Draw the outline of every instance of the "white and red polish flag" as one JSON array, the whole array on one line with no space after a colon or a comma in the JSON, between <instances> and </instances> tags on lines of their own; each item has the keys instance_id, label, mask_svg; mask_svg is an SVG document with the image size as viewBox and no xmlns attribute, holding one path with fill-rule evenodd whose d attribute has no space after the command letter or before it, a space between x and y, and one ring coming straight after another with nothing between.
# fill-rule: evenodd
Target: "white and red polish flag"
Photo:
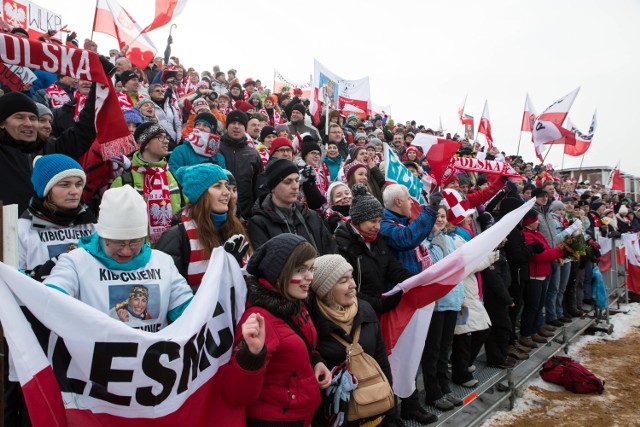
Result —
<instances>
[{"instance_id":1,"label":"white and red polish flag","mask_svg":"<svg viewBox=\"0 0 640 427\"><path fill-rule=\"evenodd\" d=\"M626 270L627 276L626 285L629 290L635 293L640 293L640 233L625 233L621 235L624 243L626 258Z\"/></svg>"},{"instance_id":2,"label":"white and red polish flag","mask_svg":"<svg viewBox=\"0 0 640 427\"><path fill-rule=\"evenodd\" d=\"M595 111L593 116L591 125L587 134L582 133L571 121L567 115L567 126L571 132L575 133L576 145L564 145L564 154L572 156L579 156L585 154L591 145L597 124L597 111Z\"/></svg>"},{"instance_id":3,"label":"white and red polish flag","mask_svg":"<svg viewBox=\"0 0 640 427\"><path fill-rule=\"evenodd\" d=\"M624 180L620 174L620 160L614 168L610 173L607 181L606 188L611 190L624 191Z\"/></svg>"},{"instance_id":4,"label":"white and red polish flag","mask_svg":"<svg viewBox=\"0 0 640 427\"><path fill-rule=\"evenodd\" d=\"M157 51L157 49L149 37L144 33L142 28L118 2L117 0L98 0L94 18L93 31L108 34L116 38L118 41L120 49L129 46L125 56L136 66L143 69L152 61Z\"/></svg>"},{"instance_id":5,"label":"white and red polish flag","mask_svg":"<svg viewBox=\"0 0 640 427\"><path fill-rule=\"evenodd\" d=\"M219 383L231 357L236 323L244 311L246 296L246 285L234 259L220 247L214 251L202 284L189 306L177 321L155 333L139 330L59 291L47 287L0 262L0 319L34 427L122 427L217 426L221 425L239 427L245 424L244 413L236 414L241 420L222 419L225 403ZM48 329L47 334L36 337L18 304L16 298Z\"/></svg>"},{"instance_id":6,"label":"white and red polish flag","mask_svg":"<svg viewBox=\"0 0 640 427\"><path fill-rule=\"evenodd\" d=\"M399 304L395 309L381 315L380 320L383 335L388 352L392 371L394 392L401 398L407 398L415 389L415 380L424 346L434 302L443 297L467 276L473 273L490 252L494 250L520 221L536 201L531 200L504 217L488 230L480 234L431 267L397 285L385 295L389 296L399 292L405 292Z\"/></svg>"},{"instance_id":7,"label":"white and red polish flag","mask_svg":"<svg viewBox=\"0 0 640 427\"><path fill-rule=\"evenodd\" d=\"M537 156L542 161L545 144L555 144L576 145L575 133L562 127L562 123L564 122L573 103L580 89L580 86L573 91L552 104L535 120L532 132L532 138Z\"/></svg>"},{"instance_id":8,"label":"white and red polish flag","mask_svg":"<svg viewBox=\"0 0 640 427\"><path fill-rule=\"evenodd\" d=\"M526 95L525 105L521 127L521 132L532 132L533 127L536 119L536 111L530 98L528 92Z\"/></svg>"},{"instance_id":9,"label":"white and red polish flag","mask_svg":"<svg viewBox=\"0 0 640 427\"><path fill-rule=\"evenodd\" d=\"M182 13L188 0L155 0L155 13L154 20L141 31L146 33L165 25Z\"/></svg>"},{"instance_id":10,"label":"white and red polish flag","mask_svg":"<svg viewBox=\"0 0 640 427\"><path fill-rule=\"evenodd\" d=\"M493 139L491 131L491 126L488 106L488 102L485 100L482 116L479 125L478 130L478 134L484 134L489 148L493 148Z\"/></svg>"},{"instance_id":11,"label":"white and red polish flag","mask_svg":"<svg viewBox=\"0 0 640 427\"><path fill-rule=\"evenodd\" d=\"M465 97L462 103L458 109L458 113L459 119L462 125L473 125L473 117L464 115L464 110L467 98L466 94Z\"/></svg>"}]
</instances>

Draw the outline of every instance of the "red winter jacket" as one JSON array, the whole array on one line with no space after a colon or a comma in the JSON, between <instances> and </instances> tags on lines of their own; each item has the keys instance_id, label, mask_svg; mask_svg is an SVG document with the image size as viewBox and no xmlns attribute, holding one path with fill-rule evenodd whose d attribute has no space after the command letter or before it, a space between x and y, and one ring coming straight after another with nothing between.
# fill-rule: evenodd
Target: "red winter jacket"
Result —
<instances>
[{"instance_id":1,"label":"red winter jacket","mask_svg":"<svg viewBox=\"0 0 640 427\"><path fill-rule=\"evenodd\" d=\"M304 422L304 426L310 425L314 414L321 402L320 389L313 370L314 362L322 361L317 352L313 352L314 361L310 361L310 355L306 344L283 319L292 303L271 288L265 287L261 279L260 283L248 282L248 303L253 304L244 312L235 335L239 342L243 336L241 326L252 313L259 313L264 317L266 330L265 344L267 353L265 366L258 370L251 383L235 384L235 375L228 375L224 378L225 398L237 405L246 405L246 418L254 420L254 425L259 425L260 421L281 422ZM304 307L301 313L292 317L314 349L317 342L317 333L310 317ZM235 352L230 363L229 374L237 364Z\"/></svg>"},{"instance_id":2,"label":"red winter jacket","mask_svg":"<svg viewBox=\"0 0 640 427\"><path fill-rule=\"evenodd\" d=\"M469 193L465 195L465 200L460 204L466 209L472 209L485 203L497 194L504 186L508 178L500 176L496 178L494 174L490 174L488 177L488 181L493 180L489 186L483 190Z\"/></svg>"},{"instance_id":3,"label":"red winter jacket","mask_svg":"<svg viewBox=\"0 0 640 427\"><path fill-rule=\"evenodd\" d=\"M546 248L543 252L538 254L534 254L529 260L530 277L545 277L551 275L551 261L564 257L564 250L561 248L550 248L545 236L537 230L533 231L524 226L523 231L525 239L525 244L528 245L534 242L539 242Z\"/></svg>"}]
</instances>

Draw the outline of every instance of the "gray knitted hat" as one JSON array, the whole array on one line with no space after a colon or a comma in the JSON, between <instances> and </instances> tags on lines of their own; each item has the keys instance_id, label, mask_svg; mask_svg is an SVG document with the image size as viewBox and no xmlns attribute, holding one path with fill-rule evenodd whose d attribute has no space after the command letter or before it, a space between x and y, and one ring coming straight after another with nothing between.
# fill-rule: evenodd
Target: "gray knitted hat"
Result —
<instances>
[{"instance_id":1,"label":"gray knitted hat","mask_svg":"<svg viewBox=\"0 0 640 427\"><path fill-rule=\"evenodd\" d=\"M352 187L353 200L349 211L351 218L351 222L356 225L363 223L363 222L377 218L382 218L384 215L384 209L380 202L375 197L368 193L366 186L362 184L357 184Z\"/></svg>"},{"instance_id":2,"label":"gray knitted hat","mask_svg":"<svg viewBox=\"0 0 640 427\"><path fill-rule=\"evenodd\" d=\"M353 267L340 255L332 254L321 256L315 259L314 266L316 270L314 273L314 277L310 285L315 294L320 298L324 298L343 275L349 271L353 271Z\"/></svg>"},{"instance_id":3,"label":"gray knitted hat","mask_svg":"<svg viewBox=\"0 0 640 427\"><path fill-rule=\"evenodd\" d=\"M257 278L263 277L270 283L275 286L278 279L289 257L298 245L306 241L303 237L288 233L283 233L272 238L259 247L253 254L249 260L246 267L247 272Z\"/></svg>"}]
</instances>

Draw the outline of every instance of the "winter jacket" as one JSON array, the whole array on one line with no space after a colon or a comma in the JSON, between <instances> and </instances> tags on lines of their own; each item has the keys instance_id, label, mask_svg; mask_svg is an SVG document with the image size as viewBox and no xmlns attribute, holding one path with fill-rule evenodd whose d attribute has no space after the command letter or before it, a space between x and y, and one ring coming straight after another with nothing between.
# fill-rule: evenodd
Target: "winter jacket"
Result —
<instances>
[{"instance_id":1,"label":"winter jacket","mask_svg":"<svg viewBox=\"0 0 640 427\"><path fill-rule=\"evenodd\" d=\"M420 261L416 252L420 252L419 246L425 241L431 232L437 216L438 215L426 206L423 206L420 215L410 223L410 219L389 210L385 209L383 218L380 228L380 232L394 255L408 270L415 274L424 270L423 265ZM428 250L426 244L423 248Z\"/></svg>"},{"instance_id":2,"label":"winter jacket","mask_svg":"<svg viewBox=\"0 0 640 427\"><path fill-rule=\"evenodd\" d=\"M306 123L304 120L297 122L292 122L290 121L285 124L288 125L290 133L293 137L297 133L301 135L305 133L309 133L312 138L314 142L318 143L321 141L321 137L317 129L313 126Z\"/></svg>"},{"instance_id":3,"label":"winter jacket","mask_svg":"<svg viewBox=\"0 0 640 427\"><path fill-rule=\"evenodd\" d=\"M254 187L257 177L263 170L263 164L259 154L254 148L248 145L246 135L239 140L231 139L226 133L221 137L220 146L220 152L224 157L226 165L226 169L230 171L235 178L237 183L238 197L237 203L239 215L247 219L250 216L253 205L256 199L256 195Z\"/></svg>"},{"instance_id":4,"label":"winter jacket","mask_svg":"<svg viewBox=\"0 0 640 427\"><path fill-rule=\"evenodd\" d=\"M164 100L159 103L154 101L153 104L155 108L155 112L158 123L167 133L171 138L170 146L169 148L171 152L176 147L178 142L182 140L182 122L180 116L180 114L173 105L173 101L171 97L166 94Z\"/></svg>"},{"instance_id":5,"label":"winter jacket","mask_svg":"<svg viewBox=\"0 0 640 427\"><path fill-rule=\"evenodd\" d=\"M515 287L522 286L529 282L529 260L534 254L532 249L525 244L525 239L523 229L520 225L516 225L513 230L509 233L504 249L510 270L511 282Z\"/></svg>"},{"instance_id":6,"label":"winter jacket","mask_svg":"<svg viewBox=\"0 0 640 427\"><path fill-rule=\"evenodd\" d=\"M479 285L476 273L488 268L491 264L491 254L488 254L476 268L473 272L468 275L463 279L464 293L464 304L468 309L469 314L466 324L460 325L456 325L454 334L459 335L487 329L491 326L491 321L480 297ZM456 249L466 243L464 239L456 234L453 238Z\"/></svg>"},{"instance_id":7,"label":"winter jacket","mask_svg":"<svg viewBox=\"0 0 640 427\"><path fill-rule=\"evenodd\" d=\"M391 384L392 382L392 375L387 354L387 350L383 339L380 325L376 313L368 302L362 299L358 298L358 312L354 318L350 334L346 333L340 326L325 317L319 309L317 298L313 296L310 299L309 308L318 336L317 350L325 361L327 368L331 370L345 361L346 355L346 350L344 345L336 340L332 333L352 344L357 327L361 327L358 343L362 346L364 352L374 358ZM360 422L352 424L359 426ZM323 392L322 397L327 399ZM319 410L318 416L322 415ZM323 407L327 402L323 402Z\"/></svg>"},{"instance_id":8,"label":"winter jacket","mask_svg":"<svg viewBox=\"0 0 640 427\"><path fill-rule=\"evenodd\" d=\"M299 202L295 202L290 215L283 217L273 203L271 194L267 194L256 201L255 205L251 212L251 217L248 222L248 231L253 249L258 248L269 239L283 233L290 233L302 236L310 243L315 246L319 256L321 255L337 253L336 245L318 213L309 209Z\"/></svg>"},{"instance_id":9,"label":"winter jacket","mask_svg":"<svg viewBox=\"0 0 640 427\"><path fill-rule=\"evenodd\" d=\"M466 209L470 209L475 208L485 203L493 197L503 188L507 178L502 176L500 177L494 178L489 187L488 187L483 190L466 194L462 203L460 204Z\"/></svg>"},{"instance_id":10,"label":"winter jacket","mask_svg":"<svg viewBox=\"0 0 640 427\"><path fill-rule=\"evenodd\" d=\"M266 330L265 338L266 356L265 366L256 371L252 384L236 384L232 372L227 372L223 380L224 394L229 403L235 406L246 406L246 414L255 426L268 422L281 422L277 426L309 426L312 418L321 401L320 390L312 368L323 360L315 349L317 342L316 330L309 315L301 301L292 301L284 297L262 278L259 282L250 276L247 280L248 291L247 300L248 306L238 324L235 349L242 348L242 325L252 313L258 313L263 316ZM304 335L304 339L286 323L285 318L299 325L300 333ZM238 354L234 349L231 364L236 361Z\"/></svg>"},{"instance_id":11,"label":"winter jacket","mask_svg":"<svg viewBox=\"0 0 640 427\"><path fill-rule=\"evenodd\" d=\"M529 260L529 273L530 277L546 277L550 275L552 271L551 267L552 261L563 257L565 251L561 248L550 248L546 238L539 230L531 230L525 227L523 231L525 239L525 244L528 245L534 242L539 242L544 246L545 250L541 253L533 255Z\"/></svg>"},{"instance_id":12,"label":"winter jacket","mask_svg":"<svg viewBox=\"0 0 640 427\"><path fill-rule=\"evenodd\" d=\"M504 313L507 308L514 302L508 290L511 282L510 268L503 250L500 250L500 256L499 260L481 272L483 289L483 300L485 308L490 317L493 326L507 328L511 328L511 323L508 316L496 316L497 313Z\"/></svg>"},{"instance_id":13,"label":"winter jacket","mask_svg":"<svg viewBox=\"0 0 640 427\"><path fill-rule=\"evenodd\" d=\"M432 261L434 264L438 262L455 250L455 244L453 238L442 231L435 231L434 229L428 239L430 242L429 250ZM465 298L464 289L464 283L460 282L443 297L436 301L434 309L436 311L460 311ZM443 248L437 244L433 244L437 237L438 240L445 242L446 247Z\"/></svg>"},{"instance_id":14,"label":"winter jacket","mask_svg":"<svg viewBox=\"0 0 640 427\"><path fill-rule=\"evenodd\" d=\"M368 184L372 194L382 205L383 201L382 194L382 190L385 185L385 179L384 175L380 170L377 165L369 169L368 178Z\"/></svg>"},{"instance_id":15,"label":"winter jacket","mask_svg":"<svg viewBox=\"0 0 640 427\"><path fill-rule=\"evenodd\" d=\"M172 211L174 214L180 210L183 203L183 199L179 185L175 177L172 173L167 171L167 180L169 188ZM159 167L164 167L168 163L164 159L156 163L151 163L147 162L140 157L140 152L136 151L132 158L132 166ZM133 180L133 187L138 193L144 197L144 175L131 169L130 173ZM127 183L124 176L120 176L113 181L111 188L117 188L122 186Z\"/></svg>"},{"instance_id":16,"label":"winter jacket","mask_svg":"<svg viewBox=\"0 0 640 427\"><path fill-rule=\"evenodd\" d=\"M549 211L549 205L542 206L536 203L533 207L534 211L538 212L539 226L538 230L543 234L547 241L550 247L556 247L559 242L559 239L557 231L556 223Z\"/></svg>"},{"instance_id":17,"label":"winter jacket","mask_svg":"<svg viewBox=\"0 0 640 427\"><path fill-rule=\"evenodd\" d=\"M20 214L28 207L29 201L34 192L33 186L31 182L32 163L35 155L57 153L67 155L77 160L89 149L95 138L95 84L93 84L84 109L80 114L78 122L57 138L51 138L45 143L39 140L32 143L27 143L15 140L5 132L0 133L0 180L3 184L0 188L0 198L4 205L17 204Z\"/></svg>"},{"instance_id":18,"label":"winter jacket","mask_svg":"<svg viewBox=\"0 0 640 427\"><path fill-rule=\"evenodd\" d=\"M399 304L402 293L398 293L390 297L382 297L381 295L395 285L414 275L405 268L393 255L384 238L379 235L377 239L368 246L360 235L350 223L341 223L336 230L335 235L339 253L353 266L353 274L358 290L358 296L370 303L376 313L380 314L391 310Z\"/></svg>"},{"instance_id":19,"label":"winter jacket","mask_svg":"<svg viewBox=\"0 0 640 427\"><path fill-rule=\"evenodd\" d=\"M183 141L183 143L174 149L169 159L169 168L174 174L180 167L191 166L206 163L211 163L216 164L226 170L226 163L223 155L219 152L215 155L211 157L202 156L196 153L189 142Z\"/></svg>"},{"instance_id":20,"label":"winter jacket","mask_svg":"<svg viewBox=\"0 0 640 427\"><path fill-rule=\"evenodd\" d=\"M325 156L323 162L326 164L329 171L329 178L331 182L337 181L340 170L343 165L343 160L342 156L338 155L339 156L334 159Z\"/></svg>"}]
</instances>

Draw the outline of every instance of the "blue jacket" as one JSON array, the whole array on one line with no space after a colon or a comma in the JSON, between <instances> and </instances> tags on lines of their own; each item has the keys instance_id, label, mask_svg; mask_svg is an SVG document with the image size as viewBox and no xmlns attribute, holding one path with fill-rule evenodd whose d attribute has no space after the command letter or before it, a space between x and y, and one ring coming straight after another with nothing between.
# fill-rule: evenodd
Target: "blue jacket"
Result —
<instances>
[{"instance_id":1,"label":"blue jacket","mask_svg":"<svg viewBox=\"0 0 640 427\"><path fill-rule=\"evenodd\" d=\"M460 311L464 300L464 286L463 282L460 282L445 296L436 301L434 311ZM447 254L443 253L442 248L433 244L429 246L429 251L434 264L442 260L447 255L456 250L453 238L445 234Z\"/></svg>"},{"instance_id":2,"label":"blue jacket","mask_svg":"<svg viewBox=\"0 0 640 427\"><path fill-rule=\"evenodd\" d=\"M385 209L380 231L390 249L395 257L410 271L417 274L423 270L421 263L417 258L415 250L430 234L436 219L437 214L424 205L423 210L417 218L410 223L409 218L404 217L389 210Z\"/></svg>"},{"instance_id":3,"label":"blue jacket","mask_svg":"<svg viewBox=\"0 0 640 427\"><path fill-rule=\"evenodd\" d=\"M226 169L226 163L223 155L219 152L214 156L210 158L198 155L193 149L189 143L183 140L183 143L175 148L172 152L168 162L169 170L175 173L180 167L196 165L209 162L218 165L224 169Z\"/></svg>"}]
</instances>

